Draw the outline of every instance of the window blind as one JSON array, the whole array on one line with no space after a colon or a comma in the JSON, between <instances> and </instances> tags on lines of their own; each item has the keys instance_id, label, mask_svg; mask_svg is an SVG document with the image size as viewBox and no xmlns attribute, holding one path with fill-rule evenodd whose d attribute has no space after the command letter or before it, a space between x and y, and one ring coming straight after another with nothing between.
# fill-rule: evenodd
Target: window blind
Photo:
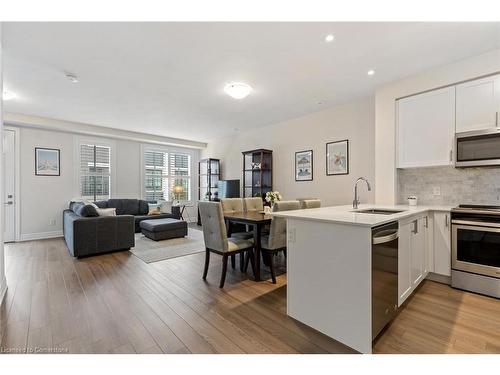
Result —
<instances>
[{"instance_id":1,"label":"window blind","mask_svg":"<svg viewBox=\"0 0 500 375\"><path fill-rule=\"evenodd\" d=\"M110 198L111 170L111 151L110 147L88 144L80 144L80 194L82 198L96 201Z\"/></svg>"},{"instance_id":2,"label":"window blind","mask_svg":"<svg viewBox=\"0 0 500 375\"><path fill-rule=\"evenodd\" d=\"M168 191L168 153L159 151L147 151L144 153L145 169L145 199L148 201L169 200Z\"/></svg>"},{"instance_id":3,"label":"window blind","mask_svg":"<svg viewBox=\"0 0 500 375\"><path fill-rule=\"evenodd\" d=\"M154 150L148 150L144 152L145 184L145 198L147 201L170 200L191 201L191 155L174 152L166 152ZM184 192L178 193L173 192L175 186L182 186Z\"/></svg>"}]
</instances>

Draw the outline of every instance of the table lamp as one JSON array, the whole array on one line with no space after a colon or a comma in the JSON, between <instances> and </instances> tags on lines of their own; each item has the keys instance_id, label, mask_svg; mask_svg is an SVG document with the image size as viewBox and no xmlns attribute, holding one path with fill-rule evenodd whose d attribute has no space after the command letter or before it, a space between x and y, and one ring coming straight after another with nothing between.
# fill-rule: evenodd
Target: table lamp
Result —
<instances>
[{"instance_id":1,"label":"table lamp","mask_svg":"<svg viewBox=\"0 0 500 375\"><path fill-rule=\"evenodd\" d=\"M177 200L178 204L180 203L179 196L180 194L184 192L184 187L181 185L177 185L173 187L173 192Z\"/></svg>"}]
</instances>

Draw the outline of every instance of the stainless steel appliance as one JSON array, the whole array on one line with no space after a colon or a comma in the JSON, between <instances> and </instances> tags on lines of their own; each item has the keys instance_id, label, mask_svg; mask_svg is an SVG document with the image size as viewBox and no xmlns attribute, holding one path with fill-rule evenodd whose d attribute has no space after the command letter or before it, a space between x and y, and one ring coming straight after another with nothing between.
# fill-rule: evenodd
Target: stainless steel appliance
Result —
<instances>
[{"instance_id":1,"label":"stainless steel appliance","mask_svg":"<svg viewBox=\"0 0 500 375\"><path fill-rule=\"evenodd\" d=\"M375 339L384 327L395 317L398 307L398 222L391 222L372 229L372 339Z\"/></svg>"},{"instance_id":2,"label":"stainless steel appliance","mask_svg":"<svg viewBox=\"0 0 500 375\"><path fill-rule=\"evenodd\" d=\"M500 128L495 128L493 129L469 132L457 133L455 139L455 167L468 167L487 166L500 165Z\"/></svg>"},{"instance_id":3,"label":"stainless steel appliance","mask_svg":"<svg viewBox=\"0 0 500 375\"><path fill-rule=\"evenodd\" d=\"M451 211L452 234L452 273L451 278L453 287L500 298L500 206L461 205Z\"/></svg>"}]
</instances>

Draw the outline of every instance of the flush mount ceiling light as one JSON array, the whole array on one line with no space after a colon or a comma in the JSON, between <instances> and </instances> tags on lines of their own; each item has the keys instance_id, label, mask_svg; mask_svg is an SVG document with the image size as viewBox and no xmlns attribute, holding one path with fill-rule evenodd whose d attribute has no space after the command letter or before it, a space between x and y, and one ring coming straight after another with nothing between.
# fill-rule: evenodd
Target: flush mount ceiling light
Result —
<instances>
[{"instance_id":1,"label":"flush mount ceiling light","mask_svg":"<svg viewBox=\"0 0 500 375\"><path fill-rule=\"evenodd\" d=\"M65 72L65 76L69 81L73 83L77 83L78 82L78 78L75 74L67 72Z\"/></svg>"},{"instance_id":2,"label":"flush mount ceiling light","mask_svg":"<svg viewBox=\"0 0 500 375\"><path fill-rule=\"evenodd\" d=\"M251 92L252 91L252 87L247 84L239 82L234 82L227 84L224 88L225 93L235 99L242 99L248 96Z\"/></svg>"},{"instance_id":3,"label":"flush mount ceiling light","mask_svg":"<svg viewBox=\"0 0 500 375\"><path fill-rule=\"evenodd\" d=\"M11 91L5 90L3 90L2 96L3 100L8 101L6 100L11 100L17 98L17 95Z\"/></svg>"},{"instance_id":4,"label":"flush mount ceiling light","mask_svg":"<svg viewBox=\"0 0 500 375\"><path fill-rule=\"evenodd\" d=\"M332 34L328 34L325 38L325 41L328 43L332 42L335 38L336 37Z\"/></svg>"},{"instance_id":5,"label":"flush mount ceiling light","mask_svg":"<svg viewBox=\"0 0 500 375\"><path fill-rule=\"evenodd\" d=\"M372 69L368 71L367 74L369 76L373 76L375 73L376 72Z\"/></svg>"}]
</instances>

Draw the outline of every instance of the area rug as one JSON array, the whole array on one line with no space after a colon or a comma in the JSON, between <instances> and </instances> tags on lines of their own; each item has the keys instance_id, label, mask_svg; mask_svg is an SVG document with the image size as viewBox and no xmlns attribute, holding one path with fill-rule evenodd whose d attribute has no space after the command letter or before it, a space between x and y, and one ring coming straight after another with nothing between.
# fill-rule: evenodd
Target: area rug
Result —
<instances>
[{"instance_id":1,"label":"area rug","mask_svg":"<svg viewBox=\"0 0 500 375\"><path fill-rule=\"evenodd\" d=\"M160 241L154 241L137 232L135 239L135 247L129 251L146 263L151 263L196 253L204 252L205 248L203 236L203 232L189 227L187 236L183 238L179 238Z\"/></svg>"}]
</instances>

